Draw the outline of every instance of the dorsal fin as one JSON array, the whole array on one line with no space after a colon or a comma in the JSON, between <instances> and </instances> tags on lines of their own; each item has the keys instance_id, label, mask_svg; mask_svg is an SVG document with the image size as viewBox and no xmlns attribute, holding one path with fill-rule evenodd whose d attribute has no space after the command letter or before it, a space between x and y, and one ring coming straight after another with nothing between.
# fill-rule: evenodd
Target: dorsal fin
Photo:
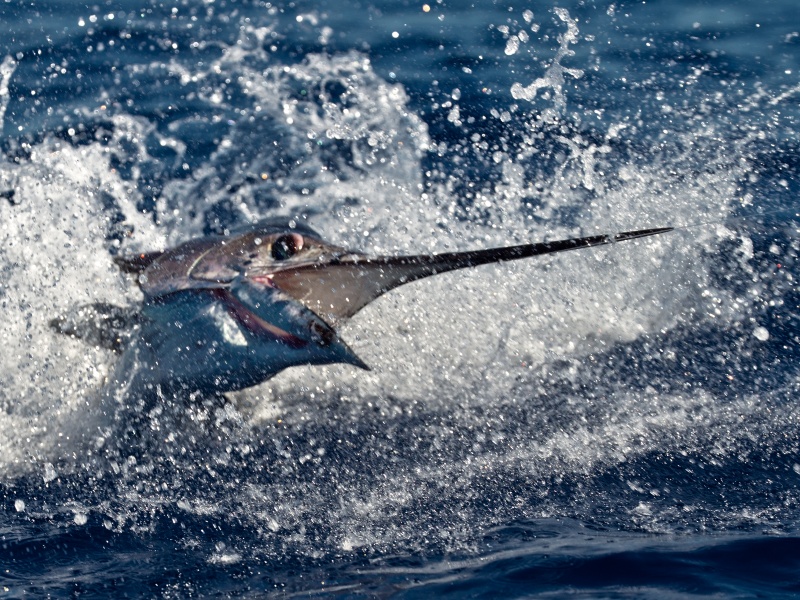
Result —
<instances>
[{"instance_id":1,"label":"dorsal fin","mask_svg":"<svg viewBox=\"0 0 800 600\"><path fill-rule=\"evenodd\" d=\"M124 256L117 256L113 259L121 271L125 273L138 274L142 272L164 253L160 251L150 252Z\"/></svg>"}]
</instances>

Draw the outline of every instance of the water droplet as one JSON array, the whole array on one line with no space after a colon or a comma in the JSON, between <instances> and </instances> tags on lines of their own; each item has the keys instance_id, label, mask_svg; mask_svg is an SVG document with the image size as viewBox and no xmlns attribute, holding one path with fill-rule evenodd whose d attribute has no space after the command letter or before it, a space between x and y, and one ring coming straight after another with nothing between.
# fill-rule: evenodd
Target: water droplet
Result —
<instances>
[{"instance_id":1,"label":"water droplet","mask_svg":"<svg viewBox=\"0 0 800 600\"><path fill-rule=\"evenodd\" d=\"M43 477L45 483L52 481L57 478L57 473L54 467L51 463L46 463L45 467L45 471Z\"/></svg>"}]
</instances>

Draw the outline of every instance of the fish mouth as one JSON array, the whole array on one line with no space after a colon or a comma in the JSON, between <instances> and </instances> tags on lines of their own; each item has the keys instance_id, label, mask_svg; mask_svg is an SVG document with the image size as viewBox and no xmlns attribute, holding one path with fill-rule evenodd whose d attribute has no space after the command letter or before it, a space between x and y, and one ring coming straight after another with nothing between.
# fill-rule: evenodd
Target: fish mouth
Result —
<instances>
[{"instance_id":1,"label":"fish mouth","mask_svg":"<svg viewBox=\"0 0 800 600\"><path fill-rule=\"evenodd\" d=\"M333 327L354 315L369 303L396 287L440 273L482 265L521 259L534 256L604 245L665 233L673 229L666 227L610 234L481 250L424 255L370 257L362 254L344 254L321 257L316 262L297 265L263 275L250 275L255 281L280 290L293 298Z\"/></svg>"},{"instance_id":2,"label":"fish mouth","mask_svg":"<svg viewBox=\"0 0 800 600\"><path fill-rule=\"evenodd\" d=\"M293 349L307 349L315 357L322 350L327 362L339 362L349 364L365 370L371 370L338 335L334 328L317 314L280 289L261 278L241 277L232 282L229 287L217 289L213 292L222 302L230 315L253 335L278 341Z\"/></svg>"},{"instance_id":3,"label":"fish mouth","mask_svg":"<svg viewBox=\"0 0 800 600\"><path fill-rule=\"evenodd\" d=\"M225 289L216 289L211 292L216 299L220 301L232 318L253 335L277 340L292 348L303 348L309 344L309 340L304 339L276 326L261 318Z\"/></svg>"}]
</instances>

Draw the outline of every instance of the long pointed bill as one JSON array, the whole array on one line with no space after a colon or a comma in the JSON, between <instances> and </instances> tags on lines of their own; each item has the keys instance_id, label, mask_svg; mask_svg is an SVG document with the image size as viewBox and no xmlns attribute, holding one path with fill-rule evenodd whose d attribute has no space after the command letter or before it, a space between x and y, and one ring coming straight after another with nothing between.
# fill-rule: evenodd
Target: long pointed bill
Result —
<instances>
[{"instance_id":1,"label":"long pointed bill","mask_svg":"<svg viewBox=\"0 0 800 600\"><path fill-rule=\"evenodd\" d=\"M352 316L369 303L390 290L404 284L440 273L486 264L519 259L546 254L615 243L667 232L673 228L658 228L621 233L473 251L439 254L372 258L360 255L347 255L325 263L309 264L272 273L270 277L272 284L300 302L332 326Z\"/></svg>"}]
</instances>

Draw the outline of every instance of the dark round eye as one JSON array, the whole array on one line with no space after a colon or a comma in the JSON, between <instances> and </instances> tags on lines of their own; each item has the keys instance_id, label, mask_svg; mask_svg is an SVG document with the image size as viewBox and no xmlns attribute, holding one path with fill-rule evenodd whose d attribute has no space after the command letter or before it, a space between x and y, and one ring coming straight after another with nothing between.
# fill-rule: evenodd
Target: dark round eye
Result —
<instances>
[{"instance_id":1,"label":"dark round eye","mask_svg":"<svg viewBox=\"0 0 800 600\"><path fill-rule=\"evenodd\" d=\"M288 234L281 236L274 241L271 248L271 254L273 259L279 261L287 260L296 254L303 246L303 238L298 234Z\"/></svg>"}]
</instances>

